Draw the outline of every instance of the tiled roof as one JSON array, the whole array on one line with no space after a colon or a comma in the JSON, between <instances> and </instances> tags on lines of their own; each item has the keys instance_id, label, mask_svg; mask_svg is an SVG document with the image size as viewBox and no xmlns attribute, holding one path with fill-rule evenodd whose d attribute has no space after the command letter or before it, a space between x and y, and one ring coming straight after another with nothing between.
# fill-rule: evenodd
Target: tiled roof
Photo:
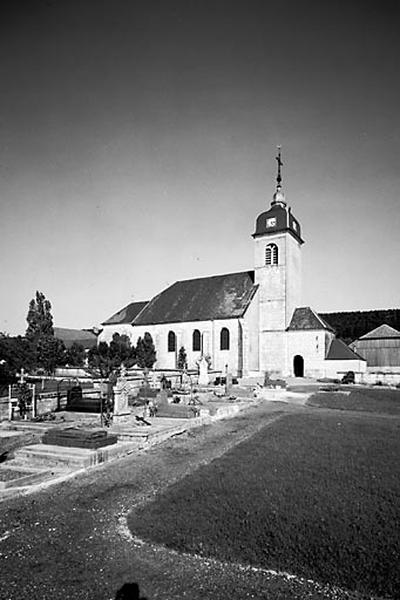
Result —
<instances>
[{"instance_id":1,"label":"tiled roof","mask_svg":"<svg viewBox=\"0 0 400 600\"><path fill-rule=\"evenodd\" d=\"M103 325L129 324L131 324L148 303L148 301L143 301L141 302L134 302L129 304L113 315L108 319L101 324Z\"/></svg>"},{"instance_id":2,"label":"tiled roof","mask_svg":"<svg viewBox=\"0 0 400 600\"><path fill-rule=\"evenodd\" d=\"M293 314L288 330L315 330L326 329L330 331L334 332L333 328L312 309L309 307L299 307L301 308L296 308Z\"/></svg>"},{"instance_id":3,"label":"tiled roof","mask_svg":"<svg viewBox=\"0 0 400 600\"><path fill-rule=\"evenodd\" d=\"M334 338L331 343L325 360L365 360L365 359L352 350L340 339Z\"/></svg>"},{"instance_id":4,"label":"tiled roof","mask_svg":"<svg viewBox=\"0 0 400 600\"><path fill-rule=\"evenodd\" d=\"M400 332L397 330L386 324L382 324L382 325L376 328L364 335L359 338L360 340L369 339L379 339L396 338L400 338Z\"/></svg>"},{"instance_id":5,"label":"tiled roof","mask_svg":"<svg viewBox=\"0 0 400 600\"><path fill-rule=\"evenodd\" d=\"M97 336L93 332L85 330L74 329L54 327L54 333L55 337L62 340L67 348L71 347L74 342L81 345L86 349L96 346L97 342Z\"/></svg>"},{"instance_id":6,"label":"tiled roof","mask_svg":"<svg viewBox=\"0 0 400 600\"><path fill-rule=\"evenodd\" d=\"M181 281L175 283L153 298L135 320L134 325L144 325L193 321L222 319L242 317L250 303L256 291L258 286L254 284L254 271L242 272Z\"/></svg>"}]
</instances>

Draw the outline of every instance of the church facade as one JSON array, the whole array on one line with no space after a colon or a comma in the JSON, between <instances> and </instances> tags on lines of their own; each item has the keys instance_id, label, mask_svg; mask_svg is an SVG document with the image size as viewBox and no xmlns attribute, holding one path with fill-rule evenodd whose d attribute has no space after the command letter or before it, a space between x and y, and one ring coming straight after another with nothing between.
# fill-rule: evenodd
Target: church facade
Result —
<instances>
[{"instance_id":1,"label":"church facade","mask_svg":"<svg viewBox=\"0 0 400 600\"><path fill-rule=\"evenodd\" d=\"M365 372L365 361L336 337L332 328L310 307L301 307L301 253L303 242L300 223L287 205L281 186L281 157L279 152L276 190L269 208L257 217L254 234L254 264L252 270L176 282L149 301L131 303L102 323L103 329L98 341L110 342L114 333L127 334L134 345L147 332L151 334L157 351L156 369L176 369L179 349L184 346L187 356L189 369L195 368L201 356L207 356L212 369L224 372L226 368L239 377L269 373L276 376L336 377L350 370L359 373Z\"/></svg>"}]
</instances>

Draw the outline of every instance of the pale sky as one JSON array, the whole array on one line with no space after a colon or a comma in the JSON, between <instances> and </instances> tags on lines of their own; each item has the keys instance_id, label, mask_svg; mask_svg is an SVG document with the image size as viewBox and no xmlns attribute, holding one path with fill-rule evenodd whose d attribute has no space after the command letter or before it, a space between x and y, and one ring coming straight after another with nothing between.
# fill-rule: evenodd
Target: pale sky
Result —
<instances>
[{"instance_id":1,"label":"pale sky","mask_svg":"<svg viewBox=\"0 0 400 600\"><path fill-rule=\"evenodd\" d=\"M257 215L270 206L275 185L277 144L283 145L283 189L303 232L303 303L321 312L399 307L400 210L400 75L400 4L395 0L358 1L178 0L46 0L6 1L0 7L0 225L1 263L0 330L14 335L25 332L28 303L38 289L52 302L55 326L83 328L98 325L129 302L149 299L176 280L253 269L253 231Z\"/></svg>"}]
</instances>

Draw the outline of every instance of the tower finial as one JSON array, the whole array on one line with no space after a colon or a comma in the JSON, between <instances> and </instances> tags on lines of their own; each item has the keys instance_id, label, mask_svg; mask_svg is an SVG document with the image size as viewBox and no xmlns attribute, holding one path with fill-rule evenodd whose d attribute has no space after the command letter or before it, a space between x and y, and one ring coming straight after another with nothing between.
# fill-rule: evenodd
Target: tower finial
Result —
<instances>
[{"instance_id":1,"label":"tower finial","mask_svg":"<svg viewBox=\"0 0 400 600\"><path fill-rule=\"evenodd\" d=\"M273 196L272 206L277 204L283 207L286 207L285 197L282 191L281 186L282 179L281 172L281 168L283 165L281 158L281 147L279 144L277 147L278 151L278 155L276 157L278 168L276 180L277 181L276 190Z\"/></svg>"}]
</instances>

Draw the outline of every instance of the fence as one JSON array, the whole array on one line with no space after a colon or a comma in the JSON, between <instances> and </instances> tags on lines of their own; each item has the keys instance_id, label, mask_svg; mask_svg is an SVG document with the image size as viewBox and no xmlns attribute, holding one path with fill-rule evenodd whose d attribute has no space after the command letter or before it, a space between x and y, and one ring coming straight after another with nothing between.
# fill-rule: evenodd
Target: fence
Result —
<instances>
[{"instance_id":1,"label":"fence","mask_svg":"<svg viewBox=\"0 0 400 600\"><path fill-rule=\"evenodd\" d=\"M27 416L31 417L40 416L52 412L65 409L67 401L67 394L68 390L53 391L45 392L38 392L34 385L30 383L32 392L32 407L29 411ZM11 420L19 414L17 390L17 386L13 385L8 387L8 395L0 397L0 420ZM92 388L82 390L83 396L100 397L100 391Z\"/></svg>"}]
</instances>

